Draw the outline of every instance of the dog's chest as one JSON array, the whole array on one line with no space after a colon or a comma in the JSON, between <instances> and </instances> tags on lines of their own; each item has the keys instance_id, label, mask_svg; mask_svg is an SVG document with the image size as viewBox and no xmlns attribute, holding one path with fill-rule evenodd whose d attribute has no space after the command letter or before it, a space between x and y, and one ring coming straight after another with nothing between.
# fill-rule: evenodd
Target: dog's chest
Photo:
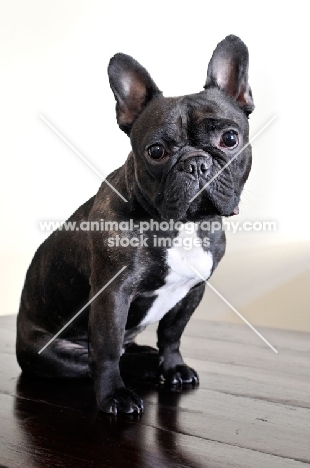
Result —
<instances>
[{"instance_id":1,"label":"dog's chest","mask_svg":"<svg viewBox=\"0 0 310 468\"><path fill-rule=\"evenodd\" d=\"M212 269L213 261L211 252L203 250L202 246L197 246L193 245L191 248L185 247L198 236L195 228L191 234L181 231L178 236L178 245L168 249L166 260L168 268L168 274L165 279L165 285L154 291L155 299L148 311L146 315L141 322L139 326L146 326L158 321L182 299L185 297L191 288L201 281L201 277L195 273L194 268L205 279L209 278Z\"/></svg>"}]
</instances>

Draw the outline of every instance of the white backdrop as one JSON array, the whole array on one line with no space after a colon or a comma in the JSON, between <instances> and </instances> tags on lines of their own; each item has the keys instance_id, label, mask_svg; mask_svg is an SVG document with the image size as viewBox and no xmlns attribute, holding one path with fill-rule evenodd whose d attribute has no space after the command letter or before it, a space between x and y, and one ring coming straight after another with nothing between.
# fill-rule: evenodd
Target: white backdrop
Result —
<instances>
[{"instance_id":1,"label":"white backdrop","mask_svg":"<svg viewBox=\"0 0 310 468\"><path fill-rule=\"evenodd\" d=\"M1 55L0 63L1 153L1 303L0 314L16 313L26 269L35 250L46 236L38 227L39 220L64 220L81 204L96 192L101 181L39 117L40 112L104 175L123 163L129 151L129 140L117 127L114 110L115 104L109 85L106 70L110 57L117 52L129 53L146 67L166 96L196 92L202 89L205 80L208 62L217 43L230 33L239 35L248 46L250 54L250 80L256 108L250 120L252 136L273 116L278 117L253 145L254 161L252 173L245 189L241 206L241 218L253 220L275 220L279 226L274 239L300 241L309 237L308 193L310 132L308 123L309 95L308 89L309 73L309 31L307 2L295 1L293 9L288 2L209 1L158 1L150 3L144 1L38 0L1 0L0 5L0 33Z\"/></svg>"}]
</instances>

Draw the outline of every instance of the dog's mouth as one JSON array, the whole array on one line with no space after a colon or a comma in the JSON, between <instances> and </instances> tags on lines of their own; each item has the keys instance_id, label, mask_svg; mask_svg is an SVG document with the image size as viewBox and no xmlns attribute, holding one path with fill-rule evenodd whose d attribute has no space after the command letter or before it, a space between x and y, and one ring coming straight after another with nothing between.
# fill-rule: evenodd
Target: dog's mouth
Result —
<instances>
[{"instance_id":1,"label":"dog's mouth","mask_svg":"<svg viewBox=\"0 0 310 468\"><path fill-rule=\"evenodd\" d=\"M193 195L193 191L190 195L186 196L185 189L174 202L170 199L166 198L166 202L160 211L161 217L166 220L171 219L176 219L182 221L199 221L211 216L216 216L229 217L239 215L238 195L233 192L229 198L228 193L225 198L218 197L216 193L209 192L198 196L191 201L189 197ZM169 200L170 203L166 203Z\"/></svg>"},{"instance_id":2,"label":"dog's mouth","mask_svg":"<svg viewBox=\"0 0 310 468\"><path fill-rule=\"evenodd\" d=\"M217 215L216 216L230 217L235 216L239 214L239 206L237 205L229 214L226 212L224 213L220 210L214 206L212 202L209 203L207 207L202 208L194 209L190 206L188 208L186 212L184 217L184 221L198 221L206 219L206 217Z\"/></svg>"}]
</instances>

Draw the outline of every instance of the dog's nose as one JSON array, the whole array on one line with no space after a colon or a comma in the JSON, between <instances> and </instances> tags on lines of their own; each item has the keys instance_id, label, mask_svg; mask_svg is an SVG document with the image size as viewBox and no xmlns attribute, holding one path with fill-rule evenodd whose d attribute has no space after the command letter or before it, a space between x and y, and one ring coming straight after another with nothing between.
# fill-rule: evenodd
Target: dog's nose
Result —
<instances>
[{"instance_id":1,"label":"dog's nose","mask_svg":"<svg viewBox=\"0 0 310 468\"><path fill-rule=\"evenodd\" d=\"M208 164L205 158L206 157L197 156L196 157L192 157L184 160L180 162L178 166L178 170L181 172L186 172L184 173L190 174L195 177L200 176L205 176L208 171Z\"/></svg>"}]
</instances>

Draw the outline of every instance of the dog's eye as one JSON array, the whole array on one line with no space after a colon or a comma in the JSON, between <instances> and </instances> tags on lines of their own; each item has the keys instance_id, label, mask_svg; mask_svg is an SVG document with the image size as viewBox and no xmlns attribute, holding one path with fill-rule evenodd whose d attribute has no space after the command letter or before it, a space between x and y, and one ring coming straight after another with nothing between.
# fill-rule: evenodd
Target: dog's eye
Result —
<instances>
[{"instance_id":1,"label":"dog's eye","mask_svg":"<svg viewBox=\"0 0 310 468\"><path fill-rule=\"evenodd\" d=\"M221 145L230 148L232 148L238 145L238 136L236 132L232 130L231 130L224 133L221 138Z\"/></svg>"},{"instance_id":2,"label":"dog's eye","mask_svg":"<svg viewBox=\"0 0 310 468\"><path fill-rule=\"evenodd\" d=\"M157 160L162 159L165 154L165 150L163 146L159 144L157 144L150 146L148 149L148 153L151 158Z\"/></svg>"}]
</instances>

